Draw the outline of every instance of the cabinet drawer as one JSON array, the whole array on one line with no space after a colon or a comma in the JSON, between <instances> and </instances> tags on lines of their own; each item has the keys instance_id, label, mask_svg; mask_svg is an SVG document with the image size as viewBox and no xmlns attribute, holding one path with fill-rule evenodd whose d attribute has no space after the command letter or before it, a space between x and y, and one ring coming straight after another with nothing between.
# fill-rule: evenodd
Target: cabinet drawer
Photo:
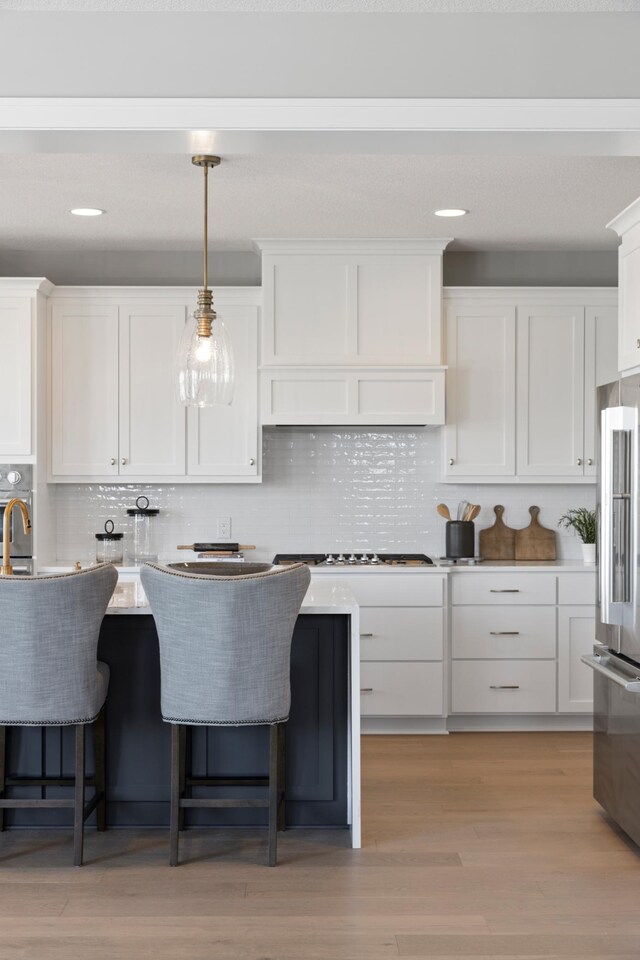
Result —
<instances>
[{"instance_id":1,"label":"cabinet drawer","mask_svg":"<svg viewBox=\"0 0 640 960\"><path fill-rule=\"evenodd\" d=\"M556 611L554 607L460 606L452 609L452 658L457 659L552 659L556 657Z\"/></svg>"},{"instance_id":2,"label":"cabinet drawer","mask_svg":"<svg viewBox=\"0 0 640 960\"><path fill-rule=\"evenodd\" d=\"M404 662L379 662L377 663L362 663L361 668L361 712L363 716L419 716L442 715L443 709L443 664L434 662Z\"/></svg>"},{"instance_id":3,"label":"cabinet drawer","mask_svg":"<svg viewBox=\"0 0 640 960\"><path fill-rule=\"evenodd\" d=\"M361 643L361 661L410 661L443 660L443 628L444 612L442 608L434 607L360 607Z\"/></svg>"},{"instance_id":4,"label":"cabinet drawer","mask_svg":"<svg viewBox=\"0 0 640 960\"><path fill-rule=\"evenodd\" d=\"M452 664L452 713L486 713L490 714L531 713L554 713L556 709L556 661L522 660L506 660L498 661L478 660L474 661L457 661Z\"/></svg>"},{"instance_id":5,"label":"cabinet drawer","mask_svg":"<svg viewBox=\"0 0 640 960\"><path fill-rule=\"evenodd\" d=\"M478 573L471 571L465 574L452 574L452 604L473 604L524 605L539 604L556 605L556 576L552 574L510 573Z\"/></svg>"},{"instance_id":6,"label":"cabinet drawer","mask_svg":"<svg viewBox=\"0 0 640 960\"><path fill-rule=\"evenodd\" d=\"M591 571L583 573L565 574L558 577L558 603L570 605L595 605L596 599L596 573Z\"/></svg>"},{"instance_id":7,"label":"cabinet drawer","mask_svg":"<svg viewBox=\"0 0 640 960\"><path fill-rule=\"evenodd\" d=\"M340 578L348 577L347 581L360 607L375 606L385 607L398 606L442 606L444 601L444 580L442 576L426 573L405 574L391 572L375 571L367 574L354 574L340 573Z\"/></svg>"}]
</instances>

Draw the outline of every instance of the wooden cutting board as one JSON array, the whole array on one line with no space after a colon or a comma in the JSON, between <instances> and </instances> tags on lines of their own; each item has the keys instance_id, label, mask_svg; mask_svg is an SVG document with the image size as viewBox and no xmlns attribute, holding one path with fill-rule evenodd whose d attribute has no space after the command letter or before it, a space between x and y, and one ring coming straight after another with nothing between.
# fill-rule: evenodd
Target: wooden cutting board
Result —
<instances>
[{"instance_id":1,"label":"wooden cutting board","mask_svg":"<svg viewBox=\"0 0 640 960\"><path fill-rule=\"evenodd\" d=\"M556 545L556 531L541 526L538 520L539 507L532 505L529 509L531 517L530 526L516 531L515 542L515 560L543 561L555 561L557 556Z\"/></svg>"},{"instance_id":2,"label":"wooden cutting board","mask_svg":"<svg viewBox=\"0 0 640 960\"><path fill-rule=\"evenodd\" d=\"M497 504L494 508L496 519L493 526L479 531L479 550L481 558L489 560L515 560L515 544L516 530L505 525L503 521L504 506Z\"/></svg>"}]
</instances>

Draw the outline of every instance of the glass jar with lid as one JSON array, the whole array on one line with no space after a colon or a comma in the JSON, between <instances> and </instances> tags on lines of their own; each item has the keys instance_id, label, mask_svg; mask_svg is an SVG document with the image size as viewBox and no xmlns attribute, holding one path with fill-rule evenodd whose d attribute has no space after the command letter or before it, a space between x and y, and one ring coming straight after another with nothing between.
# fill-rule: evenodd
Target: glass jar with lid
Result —
<instances>
[{"instance_id":1,"label":"glass jar with lid","mask_svg":"<svg viewBox=\"0 0 640 960\"><path fill-rule=\"evenodd\" d=\"M112 520L107 520L104 525L104 533L95 533L96 545L96 563L109 563L121 565L123 561L123 532L114 532L114 524Z\"/></svg>"},{"instance_id":2,"label":"glass jar with lid","mask_svg":"<svg viewBox=\"0 0 640 960\"><path fill-rule=\"evenodd\" d=\"M130 558L134 564L139 564L157 560L158 556L155 531L155 522L154 518L158 516L160 512L158 508L150 508L149 498L143 495L137 498L135 508L127 509L127 515L132 518L133 524L132 550Z\"/></svg>"}]
</instances>

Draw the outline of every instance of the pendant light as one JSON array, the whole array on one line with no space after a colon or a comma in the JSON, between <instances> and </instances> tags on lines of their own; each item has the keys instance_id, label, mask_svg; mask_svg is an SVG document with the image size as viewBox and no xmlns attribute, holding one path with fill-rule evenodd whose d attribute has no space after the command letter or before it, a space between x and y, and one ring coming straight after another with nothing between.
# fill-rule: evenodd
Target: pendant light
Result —
<instances>
[{"instance_id":1,"label":"pendant light","mask_svg":"<svg viewBox=\"0 0 640 960\"><path fill-rule=\"evenodd\" d=\"M216 314L213 305L212 291L208 288L208 171L221 163L219 156L199 155L191 158L193 164L202 168L204 175L204 278L203 287L198 292L198 303L192 317L187 321L180 343L177 361L178 371L178 393L180 401L187 406L204 407L218 405L228 405L232 402L234 386L234 363L232 346L223 322Z\"/></svg>"}]
</instances>

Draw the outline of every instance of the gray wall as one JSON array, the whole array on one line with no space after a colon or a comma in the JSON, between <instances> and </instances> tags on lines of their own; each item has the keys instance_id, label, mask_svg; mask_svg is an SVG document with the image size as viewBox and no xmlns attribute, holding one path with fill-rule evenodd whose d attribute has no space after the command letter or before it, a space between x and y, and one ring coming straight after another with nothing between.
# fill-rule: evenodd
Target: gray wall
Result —
<instances>
[{"instance_id":1,"label":"gray wall","mask_svg":"<svg viewBox=\"0 0 640 960\"><path fill-rule=\"evenodd\" d=\"M237 97L640 97L640 59L638 53L640 13L486 13L468 14L302 13L52 12L1 12L0 91L4 97L46 96Z\"/></svg>"},{"instance_id":2,"label":"gray wall","mask_svg":"<svg viewBox=\"0 0 640 960\"><path fill-rule=\"evenodd\" d=\"M201 275L201 254L197 252L81 251L16 251L0 252L0 276L45 276L56 284L127 284L198 285ZM444 284L450 286L531 285L617 286L617 251L547 251L444 252ZM210 267L212 283L219 285L261 285L260 260L258 254L243 252L220 252L212 254Z\"/></svg>"}]
</instances>

